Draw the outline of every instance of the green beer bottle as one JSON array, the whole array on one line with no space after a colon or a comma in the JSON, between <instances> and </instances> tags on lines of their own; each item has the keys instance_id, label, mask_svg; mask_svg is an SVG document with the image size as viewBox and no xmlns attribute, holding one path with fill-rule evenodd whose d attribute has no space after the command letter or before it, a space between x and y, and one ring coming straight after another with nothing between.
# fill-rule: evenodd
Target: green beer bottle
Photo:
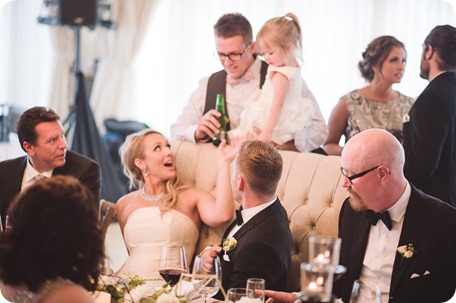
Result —
<instances>
[{"instance_id":1,"label":"green beer bottle","mask_svg":"<svg viewBox=\"0 0 456 303\"><path fill-rule=\"evenodd\" d=\"M221 125L219 129L220 133L216 134L214 138L212 138L212 143L216 146L218 146L221 142L221 140L226 139L226 128L227 130L226 124L227 120L225 107L224 96L223 94L217 94L216 99L216 103L215 110L216 110L222 115L216 119L220 124Z\"/></svg>"}]
</instances>

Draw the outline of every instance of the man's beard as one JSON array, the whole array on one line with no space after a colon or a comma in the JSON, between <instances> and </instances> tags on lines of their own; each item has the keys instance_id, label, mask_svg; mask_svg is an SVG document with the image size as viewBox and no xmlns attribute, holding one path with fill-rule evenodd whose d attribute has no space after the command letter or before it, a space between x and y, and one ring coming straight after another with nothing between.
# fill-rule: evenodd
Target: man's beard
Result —
<instances>
[{"instance_id":1,"label":"man's beard","mask_svg":"<svg viewBox=\"0 0 456 303\"><path fill-rule=\"evenodd\" d=\"M420 77L423 79L427 80L429 79L429 75L430 69L428 62L425 59L425 52L423 51L420 64Z\"/></svg>"},{"instance_id":2,"label":"man's beard","mask_svg":"<svg viewBox=\"0 0 456 303\"><path fill-rule=\"evenodd\" d=\"M355 212L360 212L368 210L363 201L359 195L351 191L349 191L350 195L349 200L350 205Z\"/></svg>"}]
</instances>

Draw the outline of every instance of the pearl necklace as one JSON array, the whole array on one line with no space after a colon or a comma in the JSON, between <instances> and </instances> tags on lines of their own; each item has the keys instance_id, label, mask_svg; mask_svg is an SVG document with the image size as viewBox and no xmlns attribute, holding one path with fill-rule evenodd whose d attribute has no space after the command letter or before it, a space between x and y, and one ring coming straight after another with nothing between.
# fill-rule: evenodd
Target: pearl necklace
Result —
<instances>
[{"instance_id":1,"label":"pearl necklace","mask_svg":"<svg viewBox=\"0 0 456 303\"><path fill-rule=\"evenodd\" d=\"M145 189L143 189L141 193L141 198L147 202L152 203L157 203L157 202L163 195L163 193L160 193L156 195L151 196L151 195L146 194Z\"/></svg>"}]
</instances>

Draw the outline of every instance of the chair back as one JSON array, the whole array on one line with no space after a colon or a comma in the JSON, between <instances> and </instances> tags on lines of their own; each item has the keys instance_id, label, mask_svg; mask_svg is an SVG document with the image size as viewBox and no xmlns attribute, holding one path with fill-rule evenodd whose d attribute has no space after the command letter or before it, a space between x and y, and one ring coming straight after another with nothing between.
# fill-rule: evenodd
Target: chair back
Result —
<instances>
[{"instance_id":1,"label":"chair back","mask_svg":"<svg viewBox=\"0 0 456 303\"><path fill-rule=\"evenodd\" d=\"M99 212L99 226L103 241L105 238L108 227L116 215L116 204L103 199L100 201Z\"/></svg>"}]
</instances>

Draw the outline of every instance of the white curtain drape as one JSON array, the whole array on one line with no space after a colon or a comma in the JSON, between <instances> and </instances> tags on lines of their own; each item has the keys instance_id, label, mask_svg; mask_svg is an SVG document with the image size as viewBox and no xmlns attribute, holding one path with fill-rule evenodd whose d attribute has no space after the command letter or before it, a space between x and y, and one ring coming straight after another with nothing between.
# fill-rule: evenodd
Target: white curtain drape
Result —
<instances>
[{"instance_id":1,"label":"white curtain drape","mask_svg":"<svg viewBox=\"0 0 456 303\"><path fill-rule=\"evenodd\" d=\"M50 107L60 115L63 120L69 113L70 108L74 100L74 75L71 69L74 61L75 53L74 49L75 43L74 31L68 27L50 27L52 45L54 50L54 58L52 78L53 79L50 84Z\"/></svg>"},{"instance_id":2,"label":"white curtain drape","mask_svg":"<svg viewBox=\"0 0 456 303\"><path fill-rule=\"evenodd\" d=\"M99 38L98 43L101 43L101 56L92 91L91 98L91 105L98 123L102 122L107 117L115 117L121 119L131 117L134 110L137 106L133 100L137 100L134 95L135 73L133 66L133 61L140 48L144 35L147 31L148 25L157 0L118 0L115 6L119 16L115 20L118 26L116 30L103 29L99 30Z\"/></svg>"}]
</instances>

